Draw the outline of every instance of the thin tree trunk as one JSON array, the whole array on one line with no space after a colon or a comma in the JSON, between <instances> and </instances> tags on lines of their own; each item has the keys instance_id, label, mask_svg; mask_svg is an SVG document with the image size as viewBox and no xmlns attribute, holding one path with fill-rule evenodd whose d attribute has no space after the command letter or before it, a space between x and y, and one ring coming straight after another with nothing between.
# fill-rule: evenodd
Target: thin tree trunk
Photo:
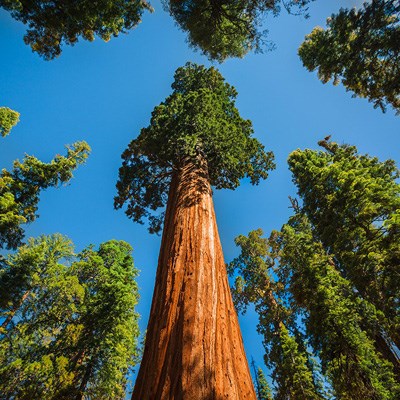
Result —
<instances>
[{"instance_id":1,"label":"thin tree trunk","mask_svg":"<svg viewBox=\"0 0 400 400\"><path fill-rule=\"evenodd\" d=\"M132 399L137 400L180 399L191 400L250 399L255 400L256 396L245 354L236 313L231 296L223 255L218 233L212 199L212 193L204 163L202 168L189 162L175 173L172 179L166 214L152 305L143 358L133 394Z\"/></svg>"},{"instance_id":2,"label":"thin tree trunk","mask_svg":"<svg viewBox=\"0 0 400 400\"><path fill-rule=\"evenodd\" d=\"M77 396L76 396L75 400L84 400L85 391L92 372L94 361L95 356L93 355L92 355L85 369L85 372L80 385Z\"/></svg>"},{"instance_id":3,"label":"thin tree trunk","mask_svg":"<svg viewBox=\"0 0 400 400\"><path fill-rule=\"evenodd\" d=\"M8 325L12 320L16 312L17 312L24 302L29 295L30 294L30 290L29 290L25 292L22 297L16 305L10 311L7 317L3 322L1 326L2 329L6 330L6 329Z\"/></svg>"}]
</instances>

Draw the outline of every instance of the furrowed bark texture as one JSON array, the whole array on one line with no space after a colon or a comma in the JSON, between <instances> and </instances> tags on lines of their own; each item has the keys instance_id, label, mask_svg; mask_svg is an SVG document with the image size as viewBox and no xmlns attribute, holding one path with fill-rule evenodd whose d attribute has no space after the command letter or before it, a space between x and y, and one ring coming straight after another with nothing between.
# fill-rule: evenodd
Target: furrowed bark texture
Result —
<instances>
[{"instance_id":1,"label":"furrowed bark texture","mask_svg":"<svg viewBox=\"0 0 400 400\"><path fill-rule=\"evenodd\" d=\"M256 396L245 354L237 317L231 296L224 260L216 223L211 189L205 167L201 168L190 163L181 168L172 178L167 207L155 286L143 358L132 397L133 400L180 399L191 400L250 399L255 400Z\"/></svg>"}]
</instances>

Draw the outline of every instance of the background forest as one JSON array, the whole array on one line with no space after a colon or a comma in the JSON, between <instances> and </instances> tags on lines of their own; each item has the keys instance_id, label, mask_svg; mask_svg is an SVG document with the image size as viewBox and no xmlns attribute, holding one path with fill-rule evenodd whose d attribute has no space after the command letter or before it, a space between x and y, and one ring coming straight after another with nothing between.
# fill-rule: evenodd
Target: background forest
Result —
<instances>
[{"instance_id":1,"label":"background forest","mask_svg":"<svg viewBox=\"0 0 400 400\"><path fill-rule=\"evenodd\" d=\"M2 61L0 65L0 106L7 106L21 113L20 121L9 136L1 139L0 166L11 170L13 160L23 158L26 152L47 163L58 154L66 154L63 146L85 140L92 150L85 163L76 170L71 181L68 176L60 181L69 181L66 187L41 192L38 210L40 217L26 228L26 238L59 233L72 239L77 253L85 254L88 245L93 243L96 252L100 244L113 239L127 241L133 248L135 267L140 271L137 279L140 297L136 310L141 316L139 323L141 332L145 331L149 313L160 242L159 236L149 234L146 226L132 223L121 210L115 212L113 205L122 153L129 142L139 134L141 128L148 125L151 110L170 94L174 71L188 61L217 67L228 83L232 84L238 92L236 105L242 116L253 121L255 137L275 154L276 169L270 172L268 179L253 187L246 179L236 191L214 190L215 209L226 263L239 256L240 251L233 239L261 227L267 235L274 229L279 230L294 212L289 196L296 198L297 193L287 161L289 154L298 149L318 149L317 142L330 134L333 142L355 145L360 153L378 157L382 161L389 159L400 161L398 141L399 123L394 111L389 106L385 114L365 99L352 98L342 85L322 84L314 72L307 72L297 54L299 46L316 25L326 27L326 18L341 7L359 7L362 2L355 0L317 0L309 5L309 18L289 15L283 11L277 18L270 15L264 22L273 48L261 54L248 53L243 59L228 59L221 64L210 62L203 54L188 47L185 33L180 30L157 0L152 2L155 13L146 12L137 28L106 43L97 38L93 43L81 40L73 46L63 46L61 57L46 62L23 43L26 26L11 18L8 12L0 9L0 51ZM246 314L239 316L247 357L269 374L269 369L264 365L262 337L256 332L258 317L251 305Z\"/></svg>"}]
</instances>

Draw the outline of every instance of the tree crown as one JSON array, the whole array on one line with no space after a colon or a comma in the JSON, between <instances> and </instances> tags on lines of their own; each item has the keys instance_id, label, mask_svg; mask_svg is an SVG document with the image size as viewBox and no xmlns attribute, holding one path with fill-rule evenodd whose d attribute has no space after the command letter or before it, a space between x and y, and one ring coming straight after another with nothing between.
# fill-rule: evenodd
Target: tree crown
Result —
<instances>
[{"instance_id":1,"label":"tree crown","mask_svg":"<svg viewBox=\"0 0 400 400\"><path fill-rule=\"evenodd\" d=\"M0 6L9 11L14 18L30 26L24 38L25 43L31 46L32 50L38 53L48 60L52 59L60 55L62 44L74 45L80 36L92 42L96 34L107 42L113 36L123 33L137 25L144 10L153 10L146 0L98 0L94 2L89 0L78 1L70 0L56 0L52 1L32 0L0 0Z\"/></svg>"},{"instance_id":2,"label":"tree crown","mask_svg":"<svg viewBox=\"0 0 400 400\"><path fill-rule=\"evenodd\" d=\"M333 79L333 84L338 84L341 80L346 89L353 92L355 96L366 98L373 103L375 108L380 107L384 112L389 104L399 113L400 109L400 71L399 67L400 37L400 3L395 0L375 0L371 2L365 2L361 9L341 9L339 13L330 17L327 21L327 29L317 27L308 35L299 49L299 54L305 67L311 71L317 70L320 79L324 84Z\"/></svg>"},{"instance_id":3,"label":"tree crown","mask_svg":"<svg viewBox=\"0 0 400 400\"><path fill-rule=\"evenodd\" d=\"M299 194L303 201L302 209L312 223L314 234L323 244L329 253L334 255L338 266L344 275L350 279L360 293L380 310L390 322L390 334L395 340L399 340L399 291L400 279L398 271L400 248L400 186L398 182L399 172L393 160L380 161L375 157L359 154L355 146L342 145L324 140L319 142L325 151L305 150L296 150L289 157L289 164Z\"/></svg>"},{"instance_id":4,"label":"tree crown","mask_svg":"<svg viewBox=\"0 0 400 400\"><path fill-rule=\"evenodd\" d=\"M261 29L263 18L268 12L278 16L282 6L289 12L305 12L307 3L313 0L278 0L274 1L256 0L171 0L165 2L165 6L173 17L180 28L188 33L188 43L195 48L200 48L203 53L210 58L221 62L230 57L242 57L252 50L261 51L267 47L266 30Z\"/></svg>"},{"instance_id":5,"label":"tree crown","mask_svg":"<svg viewBox=\"0 0 400 400\"><path fill-rule=\"evenodd\" d=\"M252 184L258 184L261 179L267 179L269 169L273 168L273 153L264 151L264 146L256 139L252 137L253 130L251 121L242 118L235 105L237 93L233 86L227 84L221 74L215 69L189 63L176 71L172 94L163 102L153 110L150 125L142 129L140 135L132 141L122 155L123 163L119 173L119 180L117 184L118 195L115 199L115 208L121 208L126 201L129 205L125 213L135 221L141 222L143 217L150 218L152 225L151 231L160 230L160 219L151 215L150 210L154 211L165 205L172 172L178 170L188 162L197 163L201 160L206 162L209 182L218 189L223 188L235 189L240 183L240 179L248 177Z\"/></svg>"}]
</instances>

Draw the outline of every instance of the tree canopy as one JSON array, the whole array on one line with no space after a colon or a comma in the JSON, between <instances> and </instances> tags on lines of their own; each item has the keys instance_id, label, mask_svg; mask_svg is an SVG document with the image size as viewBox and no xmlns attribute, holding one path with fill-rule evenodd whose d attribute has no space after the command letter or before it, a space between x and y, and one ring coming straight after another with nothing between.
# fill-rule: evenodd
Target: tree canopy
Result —
<instances>
[{"instance_id":1,"label":"tree canopy","mask_svg":"<svg viewBox=\"0 0 400 400\"><path fill-rule=\"evenodd\" d=\"M228 266L231 273L237 274L233 292L235 303L242 309L252 302L259 317L258 330L263 336L266 353L265 358L266 365L272 369L272 377L275 383L274 399L328 399L333 394L338 398L357 400L367 399L397 399L400 391L393 364L381 352L375 341L380 321L379 311L353 289L352 282L342 276L335 263L335 257L327 252L321 242L317 239L307 218L299 208L279 232L273 231L269 239L263 239L261 229L249 233L248 237L240 235L235 241L241 248L241 254ZM310 352L319 358L312 359ZM331 384L333 393L328 390Z\"/></svg>"},{"instance_id":2,"label":"tree canopy","mask_svg":"<svg viewBox=\"0 0 400 400\"><path fill-rule=\"evenodd\" d=\"M375 348L374 339L365 328L365 320L376 318L376 312L373 306L359 297L352 289L351 283L341 275L335 264L333 255L328 255L322 244L314 236L308 219L303 214L295 214L282 229L282 233L277 236L280 247L280 265L289 282L289 289L298 306L304 308L307 313L305 323L310 342L322 361L323 372L327 374L338 398L359 400L366 399L397 399L400 393L400 387L393 372L393 365L382 356Z\"/></svg>"},{"instance_id":3,"label":"tree canopy","mask_svg":"<svg viewBox=\"0 0 400 400\"><path fill-rule=\"evenodd\" d=\"M266 351L266 363L274 369L272 375L277 384L276 397L280 395L282 386L279 373L288 363L276 357L279 349L289 348L280 333L278 321L287 332L286 339L300 347L291 347L290 353L297 361L300 349L311 349L320 361L322 373L331 385L335 396L345 399L397 399L400 393L399 378L399 362L395 346L399 346L399 235L400 186L397 181L400 173L392 159L382 162L375 157L359 154L355 146L334 144L328 137L319 142L323 150L296 150L290 154L288 161L302 204L292 199L294 214L279 232L273 232L269 239L263 239L261 230L251 231L248 237L240 236L235 241L241 248L241 254L230 265L230 272L237 274L233 295L240 309L252 302L259 316L258 331L263 334ZM293 387L295 372L282 374L293 379L289 382ZM313 369L315 384L320 380ZM300 339L304 336L307 341L306 347ZM319 388L324 388L326 384L323 379ZM306 357L302 364L310 366ZM299 326L299 319L304 326Z\"/></svg>"},{"instance_id":4,"label":"tree canopy","mask_svg":"<svg viewBox=\"0 0 400 400\"><path fill-rule=\"evenodd\" d=\"M17 112L7 107L0 107L0 135L3 137L7 136L10 132L13 127L19 122L19 118L20 114Z\"/></svg>"},{"instance_id":5,"label":"tree canopy","mask_svg":"<svg viewBox=\"0 0 400 400\"><path fill-rule=\"evenodd\" d=\"M164 4L180 28L188 34L188 42L192 47L201 49L204 54L210 58L221 62L229 57L242 57L252 50L261 51L266 47L266 31L262 27L264 17L268 12L278 16L282 6L289 12L306 12L306 6L311 0L223 0L165 0Z\"/></svg>"},{"instance_id":6,"label":"tree canopy","mask_svg":"<svg viewBox=\"0 0 400 400\"><path fill-rule=\"evenodd\" d=\"M37 217L36 211L39 200L40 191L51 187L55 187L67 182L73 177L72 172L81 164L85 162L90 151L90 147L86 142L82 141L67 147L67 156L57 155L51 162L47 163L42 162L33 156L26 155L22 162L16 160L11 171L3 169L0 174L0 248L5 247L9 249L16 249L22 242L24 235L24 230L21 225L34 221Z\"/></svg>"},{"instance_id":7,"label":"tree canopy","mask_svg":"<svg viewBox=\"0 0 400 400\"><path fill-rule=\"evenodd\" d=\"M400 173L393 160L381 162L375 157L358 154L356 147L338 144L324 140L320 142L325 151L303 150L295 150L289 157L289 166L303 204L302 208L314 228L316 237L321 241L329 253L334 256L337 266L352 283L360 294L382 311L389 322L391 338L399 345L399 297L400 277L398 271L400 255L400 186L397 181Z\"/></svg>"},{"instance_id":8,"label":"tree canopy","mask_svg":"<svg viewBox=\"0 0 400 400\"><path fill-rule=\"evenodd\" d=\"M326 83L332 79L334 84L338 84L341 80L346 89L353 92L355 96L366 98L373 103L375 108L380 107L384 112L389 104L400 113L400 3L396 0L374 0L365 3L361 9L341 9L339 13L331 16L327 21L327 28L316 27L307 37L299 49L299 54L305 67L311 71L318 70L318 75L322 82Z\"/></svg>"},{"instance_id":9,"label":"tree canopy","mask_svg":"<svg viewBox=\"0 0 400 400\"><path fill-rule=\"evenodd\" d=\"M61 54L63 44L72 45L76 43L80 37L93 42L96 34L105 41L110 40L111 36L117 36L135 27L140 21L141 16L144 10L153 10L146 0L99 0L95 2L88 0L79 1L69 0L56 0L52 1L34 0L0 0L0 6L11 13L12 17L28 26L28 30L24 38L25 43L31 46L32 50L36 52L48 60L55 58Z\"/></svg>"},{"instance_id":10,"label":"tree canopy","mask_svg":"<svg viewBox=\"0 0 400 400\"><path fill-rule=\"evenodd\" d=\"M28 244L21 247L2 264L0 271L0 315L5 319L0 330L0 398L37 399L75 399L79 398L114 399L124 399L126 395L127 372L137 362L138 316L134 309L138 301L138 289L135 279L137 272L133 265L130 246L125 242L114 240L101 244L97 251L91 245L75 257L71 240L60 235L51 235L29 240Z\"/></svg>"},{"instance_id":11,"label":"tree canopy","mask_svg":"<svg viewBox=\"0 0 400 400\"><path fill-rule=\"evenodd\" d=\"M132 141L122 155L123 163L119 171L119 179L117 186L118 194L115 199L115 207L120 208L127 202L126 216L137 222L142 222L144 217L150 220L152 233L161 229L162 216L155 216L154 211L165 206L172 173L188 162L197 163L206 162L207 168L206 173L211 184L218 189L224 188L235 189L240 183L240 179L248 177L252 184L258 184L261 179L267 179L268 171L274 167L272 153L264 151L264 146L256 139L252 137L253 130L251 121L243 119L234 105L237 93L234 87L226 83L218 70L189 63L177 69L172 87L173 93L162 103L153 110L150 125L142 129L140 135Z\"/></svg>"}]
</instances>

